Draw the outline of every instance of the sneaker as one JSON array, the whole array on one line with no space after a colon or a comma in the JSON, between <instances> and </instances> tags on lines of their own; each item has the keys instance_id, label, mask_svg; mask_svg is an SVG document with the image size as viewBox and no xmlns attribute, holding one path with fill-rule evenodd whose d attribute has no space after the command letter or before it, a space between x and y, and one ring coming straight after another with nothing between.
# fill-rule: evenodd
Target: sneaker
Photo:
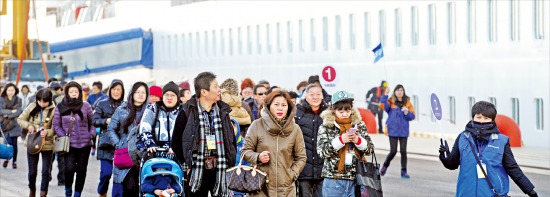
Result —
<instances>
[{"instance_id":1,"label":"sneaker","mask_svg":"<svg viewBox=\"0 0 550 197\"><path fill-rule=\"evenodd\" d=\"M406 170L402 170L401 173L401 178L405 179L409 179L410 177L407 172Z\"/></svg>"},{"instance_id":2,"label":"sneaker","mask_svg":"<svg viewBox=\"0 0 550 197\"><path fill-rule=\"evenodd\" d=\"M386 172L387 168L387 167L383 165L381 169L380 168L380 172L381 176L384 176Z\"/></svg>"},{"instance_id":3,"label":"sneaker","mask_svg":"<svg viewBox=\"0 0 550 197\"><path fill-rule=\"evenodd\" d=\"M2 168L6 168L8 165L9 161L7 160L5 161L4 162L2 166L4 167Z\"/></svg>"},{"instance_id":4,"label":"sneaker","mask_svg":"<svg viewBox=\"0 0 550 197\"><path fill-rule=\"evenodd\" d=\"M12 164L12 168L15 169L17 169L17 165L14 161Z\"/></svg>"}]
</instances>

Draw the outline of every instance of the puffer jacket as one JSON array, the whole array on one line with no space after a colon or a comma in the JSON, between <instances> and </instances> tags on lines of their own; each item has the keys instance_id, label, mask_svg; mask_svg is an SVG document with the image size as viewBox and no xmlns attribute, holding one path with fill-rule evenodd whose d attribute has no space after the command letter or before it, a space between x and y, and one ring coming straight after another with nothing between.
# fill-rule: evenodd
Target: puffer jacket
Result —
<instances>
[{"instance_id":1,"label":"puffer jacket","mask_svg":"<svg viewBox=\"0 0 550 197\"><path fill-rule=\"evenodd\" d=\"M306 150L302 133L299 126L295 123L293 118L296 113L296 108L292 107L291 111L284 126L277 124L275 119L268 110L266 106L261 111L261 117L253 122L245 139L245 144L243 150L245 153L244 160L253 164L259 164L258 168L267 173L267 178L269 182L263 190L256 194L252 194L249 196L272 196L276 197L283 196L296 196L296 191L295 182L298 178L307 161ZM270 161L266 164L261 164L258 159L259 154L264 151L269 151Z\"/></svg>"},{"instance_id":2,"label":"puffer jacket","mask_svg":"<svg viewBox=\"0 0 550 197\"><path fill-rule=\"evenodd\" d=\"M76 148L80 148L87 147L92 145L92 140L96 134L95 128L93 125L93 111L91 107L87 102L83 102L81 109L83 116L82 120L78 114L74 114L74 121L73 126L70 137L70 147ZM53 122L55 132L57 136L64 136L67 134L69 125L71 121L71 114L61 116L58 108L56 106Z\"/></svg>"},{"instance_id":3,"label":"puffer jacket","mask_svg":"<svg viewBox=\"0 0 550 197\"><path fill-rule=\"evenodd\" d=\"M100 128L100 136L107 132L107 127L106 120L110 117L112 121L112 116L117 108L121 104L119 103L113 102L109 99L103 99L105 100L98 101L98 105L96 107L94 111L94 115L93 122L94 126ZM105 149L101 148L97 148L97 159L102 160L113 160L114 154L114 148ZM98 138L98 144L107 143L103 142L101 137Z\"/></svg>"},{"instance_id":4,"label":"puffer jacket","mask_svg":"<svg viewBox=\"0 0 550 197\"><path fill-rule=\"evenodd\" d=\"M301 103L296 105L297 111L294 118L297 125L298 124L304 136L304 140L306 149L307 161L305 167L301 173L299 179L302 180L321 180L323 179L321 175L322 170L324 161L317 153L317 140L318 132L319 128L323 122L323 120L320 115L327 107L323 101L316 115L307 101L303 100Z\"/></svg>"},{"instance_id":5,"label":"puffer jacket","mask_svg":"<svg viewBox=\"0 0 550 197\"><path fill-rule=\"evenodd\" d=\"M54 144L54 139L55 133L52 126L53 119L54 115L55 105L51 104L43 109L42 116L42 125L48 132L45 139L45 143L43 151L48 151L53 150ZM31 102L28 106L17 119L17 123L23 128L27 128L32 125L36 130L40 124L40 119L41 114L37 113L34 117L30 117L31 111L37 106L35 102ZM48 118L48 112L50 115Z\"/></svg>"},{"instance_id":6,"label":"puffer jacket","mask_svg":"<svg viewBox=\"0 0 550 197\"><path fill-rule=\"evenodd\" d=\"M106 120L111 117L115 111L122 103L124 97L124 93L122 93L120 101L114 100L111 96L111 89L119 84L123 87L122 81L115 79L111 84L108 91L110 96L108 98L97 101L96 102L97 105L95 106L94 111L93 123L96 128L100 128L100 133L98 139L98 144L108 143L107 142L103 142L103 138L101 138L101 135L105 135L107 131L107 125ZM106 148L108 149L101 148L97 148L97 159L102 160L113 160L114 156L114 148ZM121 91L124 92L124 89Z\"/></svg>"},{"instance_id":7,"label":"puffer jacket","mask_svg":"<svg viewBox=\"0 0 550 197\"><path fill-rule=\"evenodd\" d=\"M335 122L336 118L332 110L328 109L323 112L322 115L324 121L319 129L317 151L321 158L324 158L324 166L322 172L322 176L326 178L338 179L355 180L356 176L356 169L355 165L358 158L354 157L351 165L345 166L344 171L338 172L338 163L340 159L339 151L334 148L332 141L340 136L340 130L339 125ZM363 150L359 150L356 145L352 146L352 150L357 150L362 156L370 155L374 150L374 146L370 137L368 134L366 126L361 120L360 114L357 108L353 108L351 116L352 122L351 120L352 127L357 127L357 134L362 138L359 144L366 143L367 147Z\"/></svg>"},{"instance_id":8,"label":"puffer jacket","mask_svg":"<svg viewBox=\"0 0 550 197\"><path fill-rule=\"evenodd\" d=\"M127 147L128 137L128 132L137 127L139 127L139 119L140 121L144 110L136 111L136 118L137 122L135 122L128 127L128 131L124 132L121 127L126 120L131 110L128 108L128 104L125 102L119 106L114 113L111 118L111 122L109 123L106 131L109 136L110 142L109 142L113 147L122 148ZM124 169L119 169L115 166L113 166L113 173L114 177L113 179L114 183L122 183L124 179L130 170L132 168ZM144 106L141 108L143 109L146 107Z\"/></svg>"},{"instance_id":9,"label":"puffer jacket","mask_svg":"<svg viewBox=\"0 0 550 197\"><path fill-rule=\"evenodd\" d=\"M230 106L232 110L229 115L239 123L239 125L247 125L251 124L251 118L247 111L242 107L242 102L239 96L235 95L232 94L228 92L224 92L222 95L222 101L226 103Z\"/></svg>"},{"instance_id":10,"label":"puffer jacket","mask_svg":"<svg viewBox=\"0 0 550 197\"><path fill-rule=\"evenodd\" d=\"M409 137L409 122L415 118L415 111L409 99L404 105L400 107L395 103L394 98L388 99L388 95L383 95L380 100L380 107L384 109L388 113L388 117L386 121L386 124L388 128L388 136L393 137ZM409 112L406 116L402 110L401 107L405 107L408 108Z\"/></svg>"},{"instance_id":11,"label":"puffer jacket","mask_svg":"<svg viewBox=\"0 0 550 197\"><path fill-rule=\"evenodd\" d=\"M15 137L20 136L22 135L22 131L21 127L17 123L17 118L22 112L21 105L22 107L22 100L18 97L16 96L15 95L11 101L13 107L9 108L9 109L6 107L8 102L7 97L0 97L0 118L1 122L6 124L7 125L2 125L2 129L5 135L9 135L11 137ZM14 108L16 111L15 113L11 113ZM4 115L8 115L5 118Z\"/></svg>"}]
</instances>

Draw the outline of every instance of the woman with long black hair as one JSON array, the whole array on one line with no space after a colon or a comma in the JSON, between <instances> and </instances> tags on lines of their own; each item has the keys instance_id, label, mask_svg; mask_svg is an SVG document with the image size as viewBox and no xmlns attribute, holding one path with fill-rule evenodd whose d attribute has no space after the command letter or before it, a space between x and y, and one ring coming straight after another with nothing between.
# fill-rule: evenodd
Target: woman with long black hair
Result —
<instances>
[{"instance_id":1,"label":"woman with long black hair","mask_svg":"<svg viewBox=\"0 0 550 197\"><path fill-rule=\"evenodd\" d=\"M51 172L53 160L53 156L54 138L55 134L52 126L52 122L54 114L55 106L52 101L52 94L50 90L44 88L36 92L36 101L29 104L28 106L17 119L18 124L23 128L27 129L29 133L40 132L41 137L45 139L45 144L42 150L37 154L33 154L27 153L28 167L29 168L28 175L29 186L30 192L30 196L34 197L36 192L36 181L38 164L40 155L42 156L42 176L40 190L40 196L45 197L48 192L48 186L51 179Z\"/></svg>"},{"instance_id":2,"label":"woman with long black hair","mask_svg":"<svg viewBox=\"0 0 550 197\"><path fill-rule=\"evenodd\" d=\"M131 130L139 128L140 121L144 112L149 93L147 85L142 82L136 82L133 86L128 96L127 101L118 107L111 118L110 122L108 125L107 130L110 140L110 144L117 148L123 148L128 146L128 135ZM112 194L113 197L126 196L134 197L139 195L139 167L135 165L129 168L123 169L113 166L113 177L114 175Z\"/></svg>"},{"instance_id":3,"label":"woman with long black hair","mask_svg":"<svg viewBox=\"0 0 550 197\"><path fill-rule=\"evenodd\" d=\"M22 104L22 100L17 96L19 92L18 88L12 83L8 83L4 88L0 96L0 109L1 123L1 127L5 135L7 143L13 146L14 150L13 157L12 168L15 169L17 168L17 152L18 154L17 138L22 135L22 131L21 127L17 123L17 117L21 114L22 110L21 108ZM5 160L2 167L6 168L8 166L9 160Z\"/></svg>"}]
</instances>

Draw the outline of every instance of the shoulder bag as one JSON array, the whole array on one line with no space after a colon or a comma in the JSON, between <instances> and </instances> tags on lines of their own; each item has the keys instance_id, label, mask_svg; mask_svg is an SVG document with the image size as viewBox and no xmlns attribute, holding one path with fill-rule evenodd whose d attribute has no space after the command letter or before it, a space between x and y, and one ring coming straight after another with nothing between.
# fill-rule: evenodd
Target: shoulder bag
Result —
<instances>
[{"instance_id":1,"label":"shoulder bag","mask_svg":"<svg viewBox=\"0 0 550 197\"><path fill-rule=\"evenodd\" d=\"M41 130L44 129L44 125L42 119L42 115L40 115L40 120L39 127L37 127L33 133L29 133L26 137L25 141L25 145L29 154L36 154L40 152L44 147L46 141L45 138L40 135ZM50 109L47 114L45 118L49 118L53 110ZM34 120L34 117L31 119Z\"/></svg>"},{"instance_id":2,"label":"shoulder bag","mask_svg":"<svg viewBox=\"0 0 550 197\"><path fill-rule=\"evenodd\" d=\"M381 176L379 171L380 167L379 162L378 164L374 151L371 157L371 162L363 161L364 156L356 160L356 185L357 183L356 197L382 197L383 195L381 179Z\"/></svg>"},{"instance_id":3,"label":"shoulder bag","mask_svg":"<svg viewBox=\"0 0 550 197\"><path fill-rule=\"evenodd\" d=\"M75 114L73 113L70 119L70 122L67 133L65 136L57 137L55 140L54 144L54 148L53 152L58 153L64 153L69 152L70 144L70 134L72 130L74 124L75 118Z\"/></svg>"},{"instance_id":4,"label":"shoulder bag","mask_svg":"<svg viewBox=\"0 0 550 197\"><path fill-rule=\"evenodd\" d=\"M12 158L14 153L14 147L7 143L6 137L5 136L2 130L2 128L0 125L0 132L2 136L1 136L3 140L0 140L0 158L3 159L8 159L8 160Z\"/></svg>"},{"instance_id":5,"label":"shoulder bag","mask_svg":"<svg viewBox=\"0 0 550 197\"><path fill-rule=\"evenodd\" d=\"M267 181L267 173L257 169L257 165L254 165L254 167L242 165L242 163L244 156L249 151L245 151L241 156L239 164L237 166L230 168L226 170L226 179L228 187L231 190L237 191L245 193L256 193L261 191Z\"/></svg>"}]
</instances>

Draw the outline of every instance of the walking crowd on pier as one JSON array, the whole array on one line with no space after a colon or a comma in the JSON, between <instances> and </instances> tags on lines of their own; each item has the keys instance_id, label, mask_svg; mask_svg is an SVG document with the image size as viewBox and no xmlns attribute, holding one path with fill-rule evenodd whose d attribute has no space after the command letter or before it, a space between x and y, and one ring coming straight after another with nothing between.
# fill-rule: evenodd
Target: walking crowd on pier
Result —
<instances>
[{"instance_id":1,"label":"walking crowd on pier","mask_svg":"<svg viewBox=\"0 0 550 197\"><path fill-rule=\"evenodd\" d=\"M322 86L317 75L310 76L299 82L296 91L261 79L257 84L249 77L240 82L231 78L219 80L213 72L202 72L191 81L151 85L140 81L129 85L116 78L104 89L101 81L93 82L91 88L84 83L49 80L47 87L39 87L34 94L26 85L20 89L11 82L1 88L0 107L2 138L13 147L13 158L4 158L3 167L17 170L17 151L26 151L18 148L18 137L22 138L27 153L29 197L47 196L49 182L53 180L52 169L57 160L57 185L65 188L65 197L96 196L139 196L145 194L156 196L303 196L311 197L376 196L383 192L374 185L358 184L360 177L367 176L361 168L374 153L374 146L369 133L385 133L389 136L390 152L374 175L375 179L386 174L399 146L401 157L401 179L415 178L407 167L407 140L409 136L409 124L417 115L403 85L398 84L391 91L386 81L367 92L368 108L378 119L378 131L369 131L359 112L354 96L345 88L330 94ZM529 196L536 196L535 187L519 168L511 151L508 138L500 133L494 120L497 113L494 105L481 100L472 107L472 119L450 149L447 143L439 147L440 159L444 167L452 170L460 168L456 189L456 196L507 196L510 182L496 182L509 177ZM230 179L235 168L251 170L257 176L264 175L264 180L254 192L250 192L252 186L234 187L250 179ZM86 178L90 154L100 161L97 194L82 194L84 185L97 183ZM40 186L36 187L40 159L42 160ZM387 115L386 123L381 124L385 111ZM241 177L251 175L242 171Z\"/></svg>"}]
</instances>

